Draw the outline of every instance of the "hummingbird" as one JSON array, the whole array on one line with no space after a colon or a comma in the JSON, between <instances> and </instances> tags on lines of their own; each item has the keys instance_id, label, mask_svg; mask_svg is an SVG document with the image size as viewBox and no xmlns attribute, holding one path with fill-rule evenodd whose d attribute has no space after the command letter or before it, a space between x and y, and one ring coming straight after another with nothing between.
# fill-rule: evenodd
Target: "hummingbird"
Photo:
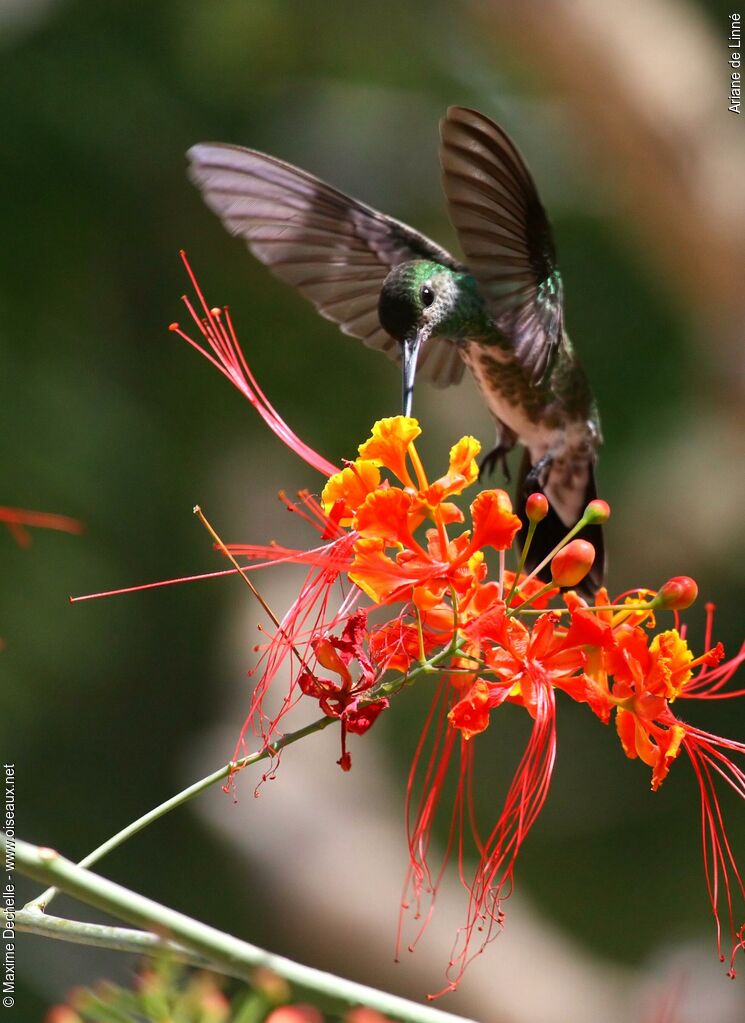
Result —
<instances>
[{"instance_id":1,"label":"hummingbird","mask_svg":"<svg viewBox=\"0 0 745 1023\"><path fill-rule=\"evenodd\" d=\"M302 170L272 156L231 144L201 143L188 150L189 176L228 230L245 241L250 251L278 277L296 288L325 317L370 348L379 349L402 366L403 414L410 415L415 379L424 379L441 388L458 383L468 367L497 426L496 444L481 462L481 477L501 466L507 482L511 481L506 457L518 442L524 449L518 484L518 504L527 534L524 504L531 492L544 491L550 511L536 532L526 563L530 571L579 520L587 504L596 497L594 468L602 438L597 406L585 373L565 330L563 292L551 227L527 165L507 133L486 115L465 107L450 106L440 124L440 162L447 209L467 262L461 262L425 235L351 197ZM583 589L589 593L603 583L604 552L601 526L591 524L579 534L594 545L597 557Z\"/></svg>"}]
</instances>

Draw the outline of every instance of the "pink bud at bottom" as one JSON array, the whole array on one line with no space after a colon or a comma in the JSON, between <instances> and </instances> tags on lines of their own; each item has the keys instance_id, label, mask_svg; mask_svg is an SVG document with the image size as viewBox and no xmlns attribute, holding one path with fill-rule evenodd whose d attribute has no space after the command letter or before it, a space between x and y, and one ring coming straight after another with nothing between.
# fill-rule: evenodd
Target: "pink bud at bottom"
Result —
<instances>
[{"instance_id":1,"label":"pink bud at bottom","mask_svg":"<svg viewBox=\"0 0 745 1023\"><path fill-rule=\"evenodd\" d=\"M265 1023L324 1023L322 1014L315 1006L305 1003L282 1006L272 1011L265 1021Z\"/></svg>"},{"instance_id":2,"label":"pink bud at bottom","mask_svg":"<svg viewBox=\"0 0 745 1023\"><path fill-rule=\"evenodd\" d=\"M385 1017L375 1010L365 1007L357 1007L350 1010L344 1018L344 1023L389 1023L388 1017Z\"/></svg>"},{"instance_id":3,"label":"pink bud at bottom","mask_svg":"<svg viewBox=\"0 0 745 1023\"><path fill-rule=\"evenodd\" d=\"M71 1007L64 1005L57 1005L50 1008L44 1018L44 1023L83 1023L82 1019Z\"/></svg>"}]
</instances>

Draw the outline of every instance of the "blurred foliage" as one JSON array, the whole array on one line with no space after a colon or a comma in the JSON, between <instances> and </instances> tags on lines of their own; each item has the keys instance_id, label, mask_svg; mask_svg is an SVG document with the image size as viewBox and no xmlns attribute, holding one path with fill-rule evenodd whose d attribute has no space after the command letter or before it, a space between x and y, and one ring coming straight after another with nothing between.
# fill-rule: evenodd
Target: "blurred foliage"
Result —
<instances>
[{"instance_id":1,"label":"blurred foliage","mask_svg":"<svg viewBox=\"0 0 745 1023\"><path fill-rule=\"evenodd\" d=\"M125 987L106 981L99 982L91 988L79 988L70 992L67 1001L53 1006L45 1016L44 1023L326 1023L386 1023L386 1018L373 1010L324 1006L329 1011L325 1014L314 1004L298 1001L285 981L268 970L257 968L251 986L240 985L209 972L185 969L162 957L139 967L130 985Z\"/></svg>"},{"instance_id":2,"label":"blurred foliage","mask_svg":"<svg viewBox=\"0 0 745 1023\"><path fill-rule=\"evenodd\" d=\"M519 54L492 52L454 5L437 2L332 4L318 0L206 0L200 3L67 0L33 4L19 0L0 12L0 88L6 98L0 153L4 174L0 260L0 445L4 503L77 516L88 524L84 538L36 532L32 550L20 550L3 534L0 617L4 755L19 765L19 833L78 856L179 786L192 744L218 713L218 660L225 614L243 594L217 582L68 607L66 595L211 569L216 563L190 509L198 499L228 539L265 540L254 510L263 483L240 472L252 446L263 444L288 489L315 482L273 443L244 401L168 332L185 285L177 250L186 248L212 301L229 303L258 378L300 435L333 459L352 454L375 418L396 408L400 385L394 367L337 332L230 240L185 179L183 152L196 141L211 138L247 144L295 162L453 246L438 188L437 120L447 103L477 105L506 125L528 156L554 221L567 291L569 325L598 395L604 419L603 490L639 541L636 549L610 556L619 587L643 580L656 531L666 528L623 506L623 482L642 467L656 436L681 429L696 433L689 409L705 390L706 369L688 347L686 315L652 284L602 205L607 185L589 180L565 133L566 113L523 72ZM613 738L586 727L575 708L561 708L559 765L552 797L521 858L519 882L589 945L634 962L647 955L662 930L711 937L696 832L696 786L682 769L653 797L643 768L625 761ZM122 882L260 943L278 944L259 890L234 892L230 852L193 817L176 813L109 858L107 868ZM487 815L525 736L505 719L484 752L480 808ZM422 713L409 693L386 728L403 779ZM23 974L30 1020L60 991L59 960L45 959L48 968ZM701 708L701 724L734 735L745 735L741 708ZM736 593L736 577L723 560L702 584L723 603ZM456 392L426 400L468 431L474 427ZM723 606L719 631L732 648L738 623ZM432 451L454 438L431 423ZM742 813L731 828L734 846L745 847ZM75 969L101 973L79 953ZM686 570L684 550L669 574ZM226 507L226 472L235 490Z\"/></svg>"}]
</instances>

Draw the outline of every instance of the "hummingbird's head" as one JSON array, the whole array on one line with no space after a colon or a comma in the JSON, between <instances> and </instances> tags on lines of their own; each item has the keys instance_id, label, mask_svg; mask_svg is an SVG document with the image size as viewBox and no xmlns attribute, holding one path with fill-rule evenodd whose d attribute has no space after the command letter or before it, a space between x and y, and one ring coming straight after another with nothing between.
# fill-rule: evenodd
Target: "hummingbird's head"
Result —
<instances>
[{"instance_id":1,"label":"hummingbird's head","mask_svg":"<svg viewBox=\"0 0 745 1023\"><path fill-rule=\"evenodd\" d=\"M391 270L384 282L379 299L378 312L381 325L402 347L403 375L403 410L405 415L410 415L417 361L420 349L429 338L444 333L443 328L451 317L457 301L458 287L453 271L439 263L423 260L417 260L399 264Z\"/></svg>"}]
</instances>

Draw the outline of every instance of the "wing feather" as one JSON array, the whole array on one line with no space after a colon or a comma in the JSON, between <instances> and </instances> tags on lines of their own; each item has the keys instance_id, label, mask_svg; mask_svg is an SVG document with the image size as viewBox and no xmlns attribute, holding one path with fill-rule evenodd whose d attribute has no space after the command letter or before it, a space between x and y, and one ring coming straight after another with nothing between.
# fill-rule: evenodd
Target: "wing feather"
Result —
<instances>
[{"instance_id":1,"label":"wing feather","mask_svg":"<svg viewBox=\"0 0 745 1023\"><path fill-rule=\"evenodd\" d=\"M484 115L466 108L451 106L441 124L441 158L444 188L452 221L474 275L501 332L511 340L515 356L536 384L549 372L563 336L563 300L561 279L557 269L551 228L531 176L520 153L504 131Z\"/></svg>"},{"instance_id":2,"label":"wing feather","mask_svg":"<svg viewBox=\"0 0 745 1023\"><path fill-rule=\"evenodd\" d=\"M386 276L396 264L415 259L430 259L456 270L464 269L448 253L424 235L346 195L300 169L257 151L218 143L206 143L193 146L188 153L190 176L208 204L231 233L243 239L252 253L270 268L276 276L297 288L324 317L337 323L342 330L401 363L400 347L381 327L378 317L378 299ZM429 342L420 360L419 375L441 387L459 381L464 367L455 345L445 338Z\"/></svg>"}]
</instances>

